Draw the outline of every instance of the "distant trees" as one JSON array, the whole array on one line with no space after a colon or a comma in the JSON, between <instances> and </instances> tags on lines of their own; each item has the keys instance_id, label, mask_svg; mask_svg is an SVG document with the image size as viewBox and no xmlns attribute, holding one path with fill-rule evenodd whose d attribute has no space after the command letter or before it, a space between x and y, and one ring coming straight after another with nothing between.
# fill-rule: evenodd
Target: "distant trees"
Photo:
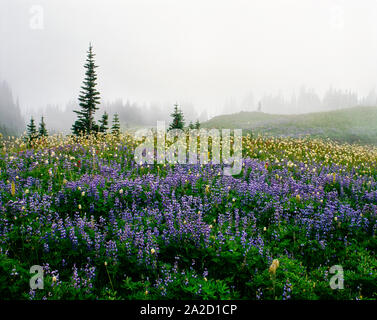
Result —
<instances>
[{"instance_id":1,"label":"distant trees","mask_svg":"<svg viewBox=\"0 0 377 320\"><path fill-rule=\"evenodd\" d=\"M359 98L357 93L347 90L334 89L330 87L324 94L322 97L313 89L302 86L297 93L292 94L291 97L287 97L279 93L273 95L269 94L262 96L261 103L264 109L274 113L282 111L285 113L300 113L321 111L328 110L334 110L344 108L353 107L359 105L370 105L377 106L377 96L371 91L365 98ZM257 110L260 111L259 104Z\"/></svg>"},{"instance_id":2,"label":"distant trees","mask_svg":"<svg viewBox=\"0 0 377 320\"><path fill-rule=\"evenodd\" d=\"M172 114L171 113L172 121L172 122L169 127L169 130L176 129L183 129L184 127L184 116L182 111L178 108L178 104L176 103L174 106L174 110Z\"/></svg>"},{"instance_id":3,"label":"distant trees","mask_svg":"<svg viewBox=\"0 0 377 320\"><path fill-rule=\"evenodd\" d=\"M365 97L363 97L359 103L360 105L365 106L377 106L377 94L374 88L372 89L371 89Z\"/></svg>"},{"instance_id":4,"label":"distant trees","mask_svg":"<svg viewBox=\"0 0 377 320\"><path fill-rule=\"evenodd\" d=\"M7 82L3 81L0 81L0 131L4 137L8 136L17 135L21 133L24 129L25 125L24 118L22 117L18 101L14 99L11 89Z\"/></svg>"},{"instance_id":5,"label":"distant trees","mask_svg":"<svg viewBox=\"0 0 377 320\"><path fill-rule=\"evenodd\" d=\"M337 89L329 88L324 95L322 102L324 109L339 109L348 107L352 107L358 105L359 101L357 94L353 92L349 91L335 90Z\"/></svg>"},{"instance_id":6,"label":"distant trees","mask_svg":"<svg viewBox=\"0 0 377 320\"><path fill-rule=\"evenodd\" d=\"M78 115L78 119L75 122L72 127L72 132L76 135L85 134L83 135L88 135L95 132L98 132L99 126L95 124L94 117L95 113L98 109L97 105L99 104L100 95L96 88L97 82L96 84L97 77L95 69L99 66L95 66L94 55L91 43L88 48L86 63L84 66L86 70L82 88L79 98L81 110L77 110L73 111Z\"/></svg>"},{"instance_id":7,"label":"distant trees","mask_svg":"<svg viewBox=\"0 0 377 320\"><path fill-rule=\"evenodd\" d=\"M303 85L299 91L299 93L297 99L297 103L299 110L297 111L302 112L306 112L315 111L319 109L321 109L322 105L321 99L314 89L310 88L305 88Z\"/></svg>"}]
</instances>

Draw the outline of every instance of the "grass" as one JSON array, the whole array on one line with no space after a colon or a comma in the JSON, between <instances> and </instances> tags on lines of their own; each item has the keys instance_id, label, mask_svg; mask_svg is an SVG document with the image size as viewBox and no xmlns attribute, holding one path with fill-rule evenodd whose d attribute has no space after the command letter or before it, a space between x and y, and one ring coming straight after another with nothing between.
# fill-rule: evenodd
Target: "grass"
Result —
<instances>
[{"instance_id":1,"label":"grass","mask_svg":"<svg viewBox=\"0 0 377 320\"><path fill-rule=\"evenodd\" d=\"M202 124L202 128L238 128L243 130L248 133L279 137L300 137L309 136L313 138L329 138L335 141L362 144L377 144L377 107L356 107L333 111L312 113L295 115L284 115L270 114L259 112L242 112L234 114L218 116Z\"/></svg>"}]
</instances>

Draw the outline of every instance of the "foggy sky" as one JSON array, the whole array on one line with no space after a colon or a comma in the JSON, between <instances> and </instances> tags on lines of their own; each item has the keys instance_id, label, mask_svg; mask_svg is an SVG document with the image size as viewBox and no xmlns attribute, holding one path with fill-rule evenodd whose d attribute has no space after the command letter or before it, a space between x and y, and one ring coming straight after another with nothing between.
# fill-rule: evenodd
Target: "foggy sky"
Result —
<instances>
[{"instance_id":1,"label":"foggy sky","mask_svg":"<svg viewBox=\"0 0 377 320\"><path fill-rule=\"evenodd\" d=\"M321 94L331 86L342 89L351 89L365 95L377 85L377 0L352 1L314 0L100 0L0 0L0 80L8 81L22 108L27 109L44 107L48 104L63 105L73 99L77 99L84 74L83 66L89 42L93 43L98 69L98 85L103 102L121 98L142 103L191 101L199 111L205 108L211 113L222 108L228 99L243 99L251 90L256 99L266 93L280 93L289 96L302 85L314 89ZM43 29L34 29L35 8L43 8Z\"/></svg>"}]
</instances>

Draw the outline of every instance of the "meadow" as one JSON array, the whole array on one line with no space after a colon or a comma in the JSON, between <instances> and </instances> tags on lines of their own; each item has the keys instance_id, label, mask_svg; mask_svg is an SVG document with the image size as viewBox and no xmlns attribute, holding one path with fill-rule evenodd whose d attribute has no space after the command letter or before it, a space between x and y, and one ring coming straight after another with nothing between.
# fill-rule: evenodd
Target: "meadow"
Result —
<instances>
[{"instance_id":1,"label":"meadow","mask_svg":"<svg viewBox=\"0 0 377 320\"><path fill-rule=\"evenodd\" d=\"M116 136L109 134L90 138L52 137L41 139L31 146L16 138L6 142L0 147L0 299L269 299L377 299L377 220L377 147L335 143L329 140L244 136L243 141L243 170L238 176L224 176L221 165L175 165L167 164L141 165L134 162L133 151L138 143L129 135ZM30 269L34 264L44 267L44 289L29 289ZM332 289L330 267L340 265L344 273L344 289Z\"/></svg>"},{"instance_id":2,"label":"meadow","mask_svg":"<svg viewBox=\"0 0 377 320\"><path fill-rule=\"evenodd\" d=\"M304 138L306 137L313 138L329 139L342 143L367 144L377 145L377 107L360 107L345 108L338 110L297 114L287 114L283 115L258 112L243 112L226 115L217 116L202 124L202 127L211 128L241 128L246 133L268 136Z\"/></svg>"}]
</instances>

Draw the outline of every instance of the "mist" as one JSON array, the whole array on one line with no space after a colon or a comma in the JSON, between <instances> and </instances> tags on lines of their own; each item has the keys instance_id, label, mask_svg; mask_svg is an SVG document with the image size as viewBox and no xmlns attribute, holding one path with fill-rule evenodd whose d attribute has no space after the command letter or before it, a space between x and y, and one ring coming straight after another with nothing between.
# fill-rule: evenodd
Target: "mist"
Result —
<instances>
[{"instance_id":1,"label":"mist","mask_svg":"<svg viewBox=\"0 0 377 320\"><path fill-rule=\"evenodd\" d=\"M256 110L258 101L262 101L263 111L273 113L302 113L326 109L326 95L337 90L347 102L340 107L376 103L374 89L377 83L377 2L371 0L359 1L303 0L265 0L261 1L137 0L64 0L1 0L0 5L0 81L6 81L24 116L42 113L48 105L64 110L67 105L76 103L84 75L84 64L89 42L93 44L98 70L98 84L102 105L107 106L121 100L123 104L137 104L157 113L162 110L165 116L169 114L175 102L188 105L193 113L191 117L209 118L220 113ZM302 92L309 92L314 99L294 104Z\"/></svg>"}]
</instances>

